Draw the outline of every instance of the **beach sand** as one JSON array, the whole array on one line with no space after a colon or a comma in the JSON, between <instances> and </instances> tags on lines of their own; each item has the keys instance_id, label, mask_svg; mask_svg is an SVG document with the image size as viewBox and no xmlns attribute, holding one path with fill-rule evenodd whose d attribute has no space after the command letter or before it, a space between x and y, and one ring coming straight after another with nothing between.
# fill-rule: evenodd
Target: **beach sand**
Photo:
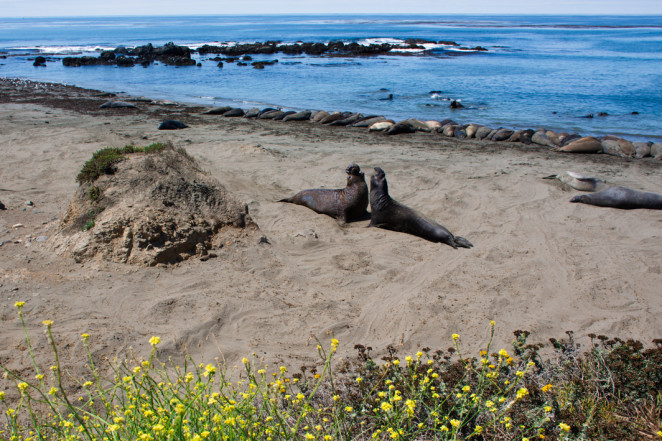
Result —
<instances>
[{"instance_id":1,"label":"beach sand","mask_svg":"<svg viewBox=\"0 0 662 441\"><path fill-rule=\"evenodd\" d=\"M449 139L437 134L385 136L360 129L201 115L202 108L137 102L138 109L97 109L107 98L83 89L3 81L0 90L0 199L9 209L0 213L0 361L21 372L31 366L14 302L25 301L24 314L40 364L53 364L41 321L50 318L63 362L74 372L84 372L85 355L80 335L87 332L95 359L148 355L150 336L161 336L160 358L191 352L197 362L223 358L231 365L254 353L258 362L285 363L293 369L318 360L315 337L327 345L332 336L340 340L339 355L353 356L355 343L372 346L378 355L393 344L403 356L424 347L444 349L452 345L451 333L458 333L467 353L474 353L489 339L489 319L497 322L495 347L509 347L513 330L531 330L530 342L544 342L572 329L579 341L586 342L588 333L639 339L646 344L662 334L662 211L609 209L568 202L578 192L541 177L569 170L605 179L612 184L662 193L662 162L650 158L634 160L601 155L567 155L538 146ZM184 149L246 205L267 241L225 246L218 257L204 262L194 258L173 266L141 267L98 261L79 263L55 253L49 244L77 187L75 176L92 153L105 146L143 145L164 140ZM385 169L391 197L424 213L475 245L474 249L455 249L405 234L372 228L364 221L341 225L304 207L275 202L306 188L344 188L345 168L351 162L359 163L368 181L375 165ZM182 120L192 127L178 131L157 131L158 123L166 118Z\"/></svg>"}]
</instances>

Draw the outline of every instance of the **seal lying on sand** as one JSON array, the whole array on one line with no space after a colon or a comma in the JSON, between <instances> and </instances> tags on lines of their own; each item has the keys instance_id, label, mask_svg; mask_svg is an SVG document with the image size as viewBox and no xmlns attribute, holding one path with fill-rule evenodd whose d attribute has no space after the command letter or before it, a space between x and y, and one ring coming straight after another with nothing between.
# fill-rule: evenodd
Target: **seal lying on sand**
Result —
<instances>
[{"instance_id":1,"label":"seal lying on sand","mask_svg":"<svg viewBox=\"0 0 662 441\"><path fill-rule=\"evenodd\" d=\"M624 187L612 187L595 193L582 195L573 197L569 202L578 202L591 205L624 209L638 209L638 208L662 210L662 194L634 190Z\"/></svg>"},{"instance_id":2,"label":"seal lying on sand","mask_svg":"<svg viewBox=\"0 0 662 441\"><path fill-rule=\"evenodd\" d=\"M158 130L176 130L183 129L189 127L189 126L179 121L175 120L165 120L158 126Z\"/></svg>"},{"instance_id":3,"label":"seal lying on sand","mask_svg":"<svg viewBox=\"0 0 662 441\"><path fill-rule=\"evenodd\" d=\"M566 171L564 174L552 175L544 177L543 179L557 179L564 184L581 191L587 191L592 192L604 189L607 185L604 181L597 178L585 176L570 171Z\"/></svg>"},{"instance_id":4,"label":"seal lying on sand","mask_svg":"<svg viewBox=\"0 0 662 441\"><path fill-rule=\"evenodd\" d=\"M134 104L122 101L109 101L99 106L100 109L109 108L137 108Z\"/></svg>"},{"instance_id":5,"label":"seal lying on sand","mask_svg":"<svg viewBox=\"0 0 662 441\"><path fill-rule=\"evenodd\" d=\"M367 185L365 181L364 174L358 165L352 163L346 168L347 178L347 186L343 189L314 189L304 190L289 198L279 200L279 202L287 202L305 206L313 210L318 213L325 214L335 218L342 222L349 222L363 218L367 215L367 208L369 200L369 194Z\"/></svg>"},{"instance_id":6,"label":"seal lying on sand","mask_svg":"<svg viewBox=\"0 0 662 441\"><path fill-rule=\"evenodd\" d=\"M470 248L474 245L464 238L454 235L444 227L414 210L395 201L389 195L384 171L377 166L371 179L370 194L371 218L370 227L378 227L411 234L433 242L440 242L451 246L456 249L459 247Z\"/></svg>"}]
</instances>

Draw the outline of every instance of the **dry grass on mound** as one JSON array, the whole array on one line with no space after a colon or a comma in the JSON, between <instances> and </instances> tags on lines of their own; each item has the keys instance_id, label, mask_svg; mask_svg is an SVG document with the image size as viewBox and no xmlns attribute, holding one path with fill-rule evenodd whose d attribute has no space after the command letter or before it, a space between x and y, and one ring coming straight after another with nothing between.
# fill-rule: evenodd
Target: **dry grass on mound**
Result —
<instances>
[{"instance_id":1,"label":"dry grass on mound","mask_svg":"<svg viewBox=\"0 0 662 441\"><path fill-rule=\"evenodd\" d=\"M150 266L163 263L176 263L194 256L202 256L225 241L221 237L250 235L256 228L249 215L247 207L226 190L221 184L201 169L195 160L183 149L158 143L143 147L105 148L97 152L85 163L76 179L80 186L63 217L59 232L54 241L54 246L59 253L70 254L76 261L81 262L97 257L112 261Z\"/></svg>"}]
</instances>

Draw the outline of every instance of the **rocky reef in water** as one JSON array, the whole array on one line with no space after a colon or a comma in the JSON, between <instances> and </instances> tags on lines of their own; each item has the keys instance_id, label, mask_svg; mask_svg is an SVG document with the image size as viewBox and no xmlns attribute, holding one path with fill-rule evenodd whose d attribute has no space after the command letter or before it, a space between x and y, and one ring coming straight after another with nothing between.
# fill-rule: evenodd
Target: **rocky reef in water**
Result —
<instances>
[{"instance_id":1,"label":"rocky reef in water","mask_svg":"<svg viewBox=\"0 0 662 441\"><path fill-rule=\"evenodd\" d=\"M453 54L484 52L488 50L480 46L470 48L461 46L457 43L452 41L435 41L419 39L408 39L401 43L384 43L360 44L356 42L347 43L340 41L332 41L328 43L298 42L289 44L285 44L279 41L272 41L230 45L203 45L196 50L170 42L160 47L154 47L151 43L133 48L119 47L115 49L101 52L99 56L66 57L62 59L64 66L75 67L94 65L110 65L122 67L132 67L136 65L148 66L156 61L167 65L182 66L192 66L198 64L190 57L195 51L201 55L214 54L220 54L230 57L236 57L263 54L267 55L280 53L288 55L335 56L351 57L385 55L404 55L436 53L443 47L453 47ZM425 45L437 45L435 49L431 50L427 49Z\"/></svg>"}]
</instances>

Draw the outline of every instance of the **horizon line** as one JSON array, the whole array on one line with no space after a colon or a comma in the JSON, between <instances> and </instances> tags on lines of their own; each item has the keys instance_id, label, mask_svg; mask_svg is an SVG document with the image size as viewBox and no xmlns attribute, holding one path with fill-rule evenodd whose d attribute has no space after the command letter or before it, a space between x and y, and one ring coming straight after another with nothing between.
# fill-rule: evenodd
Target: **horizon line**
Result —
<instances>
[{"instance_id":1,"label":"horizon line","mask_svg":"<svg viewBox=\"0 0 662 441\"><path fill-rule=\"evenodd\" d=\"M389 12L385 13L337 13L241 13L225 14L221 13L207 14L183 14L179 13L167 14L142 14L120 15L97 14L73 15L27 15L5 16L4 19L43 18L118 18L141 17L230 17L265 16L380 16L427 16L431 17L462 16L507 17L512 16L521 17L519 16L572 17L662 17L662 12L653 14L635 13L540 13L524 13L516 12L495 14L491 13L462 12L442 13L428 13L430 12L412 13L408 12L404 13Z\"/></svg>"}]
</instances>

